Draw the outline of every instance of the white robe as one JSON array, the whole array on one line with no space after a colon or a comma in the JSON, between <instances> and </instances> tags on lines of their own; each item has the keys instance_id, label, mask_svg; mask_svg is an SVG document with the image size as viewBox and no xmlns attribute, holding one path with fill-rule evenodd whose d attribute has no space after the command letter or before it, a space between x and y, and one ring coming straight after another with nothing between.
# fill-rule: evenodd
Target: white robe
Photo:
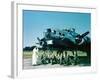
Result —
<instances>
[{"instance_id":1,"label":"white robe","mask_svg":"<svg viewBox=\"0 0 100 80\"><path fill-rule=\"evenodd\" d=\"M38 55L37 56L38 50L38 48L34 48L33 50L32 59L32 65L37 65Z\"/></svg>"}]
</instances>

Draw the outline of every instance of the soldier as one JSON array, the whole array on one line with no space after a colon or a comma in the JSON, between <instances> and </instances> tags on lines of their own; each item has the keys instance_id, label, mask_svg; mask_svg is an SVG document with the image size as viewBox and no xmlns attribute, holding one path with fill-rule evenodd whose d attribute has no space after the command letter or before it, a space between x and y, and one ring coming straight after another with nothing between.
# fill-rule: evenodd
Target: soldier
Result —
<instances>
[{"instance_id":1,"label":"soldier","mask_svg":"<svg viewBox=\"0 0 100 80\"><path fill-rule=\"evenodd\" d=\"M63 49L59 49L57 52L57 56L59 56L59 64L62 64L63 58Z\"/></svg>"}]
</instances>

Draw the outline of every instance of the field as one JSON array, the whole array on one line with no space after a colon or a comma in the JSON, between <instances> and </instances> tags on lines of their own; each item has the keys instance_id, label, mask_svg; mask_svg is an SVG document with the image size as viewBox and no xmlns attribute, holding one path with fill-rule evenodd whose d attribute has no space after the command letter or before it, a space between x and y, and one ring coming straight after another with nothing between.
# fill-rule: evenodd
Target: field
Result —
<instances>
[{"instance_id":1,"label":"field","mask_svg":"<svg viewBox=\"0 0 100 80\"><path fill-rule=\"evenodd\" d=\"M23 68L26 69L30 69L45 68L53 68L51 67L55 68L58 67L62 67L77 66L90 66L90 63L87 57L87 53L82 51L77 51L77 56L79 58L75 61L78 61L78 63L76 65L72 63L74 63L76 58L77 57L74 58L71 57L74 57L75 55L74 54L76 53L75 51L73 55L73 52L71 51L67 51L67 54L66 53L66 51L62 51L64 52L60 55L57 55L57 51L55 50L52 52L48 50L44 52L45 51L39 50L38 54L39 60L38 58L39 65L35 66L32 66L32 51L24 51L23 54ZM65 59L67 55L67 57L67 59L69 55L70 56L69 61L71 62L70 65L65 65L65 63L60 64L58 63L54 63L52 66L52 64L47 62L46 64L40 64L41 62L41 56L49 57L50 59L55 57L56 55L57 60L59 58L60 60L60 56L63 56Z\"/></svg>"}]
</instances>

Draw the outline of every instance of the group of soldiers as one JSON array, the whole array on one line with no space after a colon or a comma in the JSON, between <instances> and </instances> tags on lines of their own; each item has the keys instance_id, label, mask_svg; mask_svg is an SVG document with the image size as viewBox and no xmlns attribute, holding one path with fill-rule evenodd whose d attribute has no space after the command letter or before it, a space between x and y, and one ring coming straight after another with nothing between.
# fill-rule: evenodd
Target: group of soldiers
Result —
<instances>
[{"instance_id":1,"label":"group of soldiers","mask_svg":"<svg viewBox=\"0 0 100 80\"><path fill-rule=\"evenodd\" d=\"M58 64L66 66L69 65L77 65L79 63L79 59L76 52L74 51L69 51L73 54L71 55L66 51L59 50L57 51L52 51L46 50L48 51L41 51L44 52L40 55L39 51L36 52L38 52L36 56L36 53L33 53L34 54L32 58L33 66L34 64L37 65L41 65L52 64L50 65ZM32 51L34 52L34 50Z\"/></svg>"},{"instance_id":2,"label":"group of soldiers","mask_svg":"<svg viewBox=\"0 0 100 80\"><path fill-rule=\"evenodd\" d=\"M51 64L54 65L55 64L66 65L64 66L69 65L75 65L79 63L79 59L77 55L78 54L73 54L72 56L67 53L67 51L64 51L60 52L62 51L57 51L54 55L54 53L45 54L45 52L41 57L41 63L44 64Z\"/></svg>"}]
</instances>

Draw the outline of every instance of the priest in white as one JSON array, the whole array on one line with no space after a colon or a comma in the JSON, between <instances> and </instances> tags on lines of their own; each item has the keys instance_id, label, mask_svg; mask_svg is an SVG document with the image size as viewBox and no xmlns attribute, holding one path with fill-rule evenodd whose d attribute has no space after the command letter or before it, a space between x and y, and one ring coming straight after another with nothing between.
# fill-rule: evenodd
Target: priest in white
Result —
<instances>
[{"instance_id":1,"label":"priest in white","mask_svg":"<svg viewBox=\"0 0 100 80\"><path fill-rule=\"evenodd\" d=\"M38 57L38 48L36 46L33 50L32 59L32 65L37 65Z\"/></svg>"}]
</instances>

